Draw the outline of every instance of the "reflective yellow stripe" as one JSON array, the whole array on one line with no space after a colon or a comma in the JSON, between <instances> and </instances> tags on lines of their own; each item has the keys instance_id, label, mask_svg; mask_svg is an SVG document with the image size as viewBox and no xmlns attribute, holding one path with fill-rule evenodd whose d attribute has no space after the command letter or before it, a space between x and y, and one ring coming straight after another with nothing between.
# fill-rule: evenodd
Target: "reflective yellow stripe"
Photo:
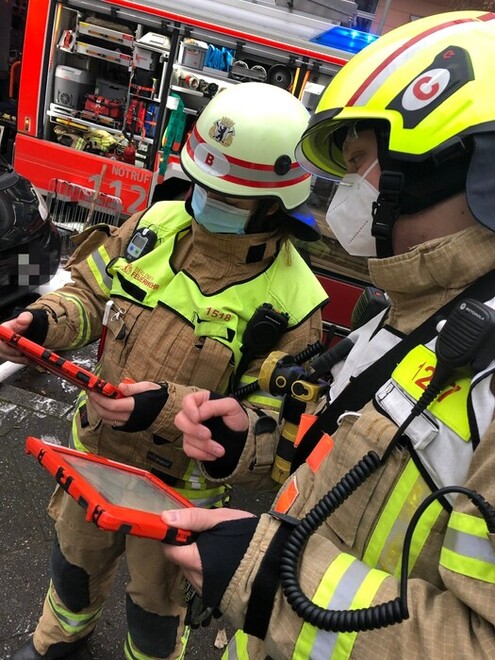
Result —
<instances>
[{"instance_id":1,"label":"reflective yellow stripe","mask_svg":"<svg viewBox=\"0 0 495 660\"><path fill-rule=\"evenodd\" d=\"M402 548L406 530L412 516L419 505L431 491L412 460L410 460L394 488L382 512L364 553L363 560L367 565L382 569L398 577L400 573ZM409 573L412 569L442 509L441 504L436 500L426 511L421 518L417 526L412 540L409 564Z\"/></svg>"},{"instance_id":2,"label":"reflective yellow stripe","mask_svg":"<svg viewBox=\"0 0 495 660\"><path fill-rule=\"evenodd\" d=\"M187 467L181 479L185 482L189 482L189 488L184 489L184 493L186 490L193 493L199 490L203 490L206 482L206 479L199 469L197 462L193 460L190 460Z\"/></svg>"},{"instance_id":3,"label":"reflective yellow stripe","mask_svg":"<svg viewBox=\"0 0 495 660\"><path fill-rule=\"evenodd\" d=\"M177 491L196 505L203 508L213 508L217 506L223 506L228 498L228 490L224 485L215 488L200 490L196 490L181 488L176 488Z\"/></svg>"},{"instance_id":4,"label":"reflective yellow stripe","mask_svg":"<svg viewBox=\"0 0 495 660\"><path fill-rule=\"evenodd\" d=\"M259 389L242 400L253 405L278 411L280 409L282 401L280 397L273 396ZM241 378L239 384L239 388L249 385L257 380L255 377L244 374Z\"/></svg>"},{"instance_id":5,"label":"reflective yellow stripe","mask_svg":"<svg viewBox=\"0 0 495 660\"><path fill-rule=\"evenodd\" d=\"M253 405L260 407L264 409L279 410L281 406L281 399L271 396L263 392L259 391L255 393L248 396L244 401L248 402Z\"/></svg>"},{"instance_id":6,"label":"reflective yellow stripe","mask_svg":"<svg viewBox=\"0 0 495 660\"><path fill-rule=\"evenodd\" d=\"M185 483L185 487L176 486L176 489L188 499L194 502L197 506L211 508L219 506L223 506L227 499L226 493L227 488L224 484L208 488L206 486L206 479L199 468L198 464L195 460L190 460L187 468L181 479Z\"/></svg>"},{"instance_id":7,"label":"reflective yellow stripe","mask_svg":"<svg viewBox=\"0 0 495 660\"><path fill-rule=\"evenodd\" d=\"M90 327L89 318L81 301L75 296L65 293L56 293L59 297L71 302L78 308L79 314L79 333L75 339L68 348L74 348L86 345L89 341L90 337Z\"/></svg>"},{"instance_id":8,"label":"reflective yellow stripe","mask_svg":"<svg viewBox=\"0 0 495 660\"><path fill-rule=\"evenodd\" d=\"M488 538L488 531L486 523L482 518L476 517L465 513L453 511L449 520L448 527L454 530L467 533L471 535L480 537L485 539Z\"/></svg>"},{"instance_id":9,"label":"reflective yellow stripe","mask_svg":"<svg viewBox=\"0 0 495 660\"><path fill-rule=\"evenodd\" d=\"M223 654L221 660L249 660L248 643L248 635L241 630L237 630L234 636ZM250 660L255 660L254 658Z\"/></svg>"},{"instance_id":10,"label":"reflective yellow stripe","mask_svg":"<svg viewBox=\"0 0 495 660\"><path fill-rule=\"evenodd\" d=\"M495 551L489 538L487 526L483 519L463 513L453 512L450 518L440 557L440 564L450 571L489 583L495 584Z\"/></svg>"},{"instance_id":11,"label":"reflective yellow stripe","mask_svg":"<svg viewBox=\"0 0 495 660\"><path fill-rule=\"evenodd\" d=\"M152 660L157 656L150 656L139 651L133 643L130 633L128 633L126 639L124 646L124 655L127 660ZM176 660L183 660L185 657L186 650L190 632L190 627L185 627L182 635L180 641L182 645L182 649L180 654Z\"/></svg>"},{"instance_id":12,"label":"reflective yellow stripe","mask_svg":"<svg viewBox=\"0 0 495 660\"><path fill-rule=\"evenodd\" d=\"M73 448L79 451L87 452L88 451L84 444L81 442L78 431L77 420L79 416L79 411L82 406L87 403L88 399L87 393L83 390L81 390L76 401L76 411L73 417L72 422L71 429L71 433L69 441L69 447Z\"/></svg>"},{"instance_id":13,"label":"reflective yellow stripe","mask_svg":"<svg viewBox=\"0 0 495 660\"><path fill-rule=\"evenodd\" d=\"M83 452L88 452L88 450L84 444L80 441L79 435L77 431L77 427L74 419L70 436L69 443L69 447Z\"/></svg>"},{"instance_id":14,"label":"reflective yellow stripe","mask_svg":"<svg viewBox=\"0 0 495 660\"><path fill-rule=\"evenodd\" d=\"M87 258L86 262L92 273L103 294L108 298L112 284L112 278L107 274L106 267L110 260L108 253L102 245L98 249L94 250L92 254Z\"/></svg>"},{"instance_id":15,"label":"reflective yellow stripe","mask_svg":"<svg viewBox=\"0 0 495 660\"><path fill-rule=\"evenodd\" d=\"M56 593L52 581L47 595L47 600L50 608L60 625L70 636L81 632L90 625L94 623L100 616L102 611L101 607L92 612L83 614L78 614L64 608L61 604L56 601L55 597Z\"/></svg>"},{"instance_id":16,"label":"reflective yellow stripe","mask_svg":"<svg viewBox=\"0 0 495 660\"><path fill-rule=\"evenodd\" d=\"M313 598L314 603L326 609L335 610L361 609L370 605L384 579L389 576L385 572L370 568L350 555L341 552L328 568ZM357 633L337 633L321 630L305 622L302 628L293 653L293 660L327 660L331 658L341 660L350 657Z\"/></svg>"},{"instance_id":17,"label":"reflective yellow stripe","mask_svg":"<svg viewBox=\"0 0 495 660\"><path fill-rule=\"evenodd\" d=\"M334 596L340 581L349 567L356 560L350 555L341 552L328 568L312 600L315 604L326 608L332 600ZM315 642L319 629L312 625L304 623L294 648L293 656L293 660L303 660L312 657L311 652ZM336 635L336 633L327 633L329 634Z\"/></svg>"}]
</instances>

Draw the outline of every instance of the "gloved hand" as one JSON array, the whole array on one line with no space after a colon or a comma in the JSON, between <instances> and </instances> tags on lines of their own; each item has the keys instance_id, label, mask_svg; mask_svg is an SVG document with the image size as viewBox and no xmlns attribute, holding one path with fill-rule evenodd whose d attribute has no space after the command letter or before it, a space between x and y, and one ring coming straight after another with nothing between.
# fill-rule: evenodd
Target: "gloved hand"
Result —
<instances>
[{"instance_id":1,"label":"gloved hand","mask_svg":"<svg viewBox=\"0 0 495 660\"><path fill-rule=\"evenodd\" d=\"M150 381L143 381L136 383L121 382L117 385L124 396L118 399L112 399L96 392L90 392L89 398L97 413L104 423L108 424L119 431L134 432L145 430L152 424L165 404L168 398L168 392L166 384L160 385Z\"/></svg>"},{"instance_id":2,"label":"gloved hand","mask_svg":"<svg viewBox=\"0 0 495 660\"><path fill-rule=\"evenodd\" d=\"M193 507L162 512L161 517L168 525L200 532L195 543L179 546L164 544L163 551L167 558L181 567L187 579L201 595L205 606L213 608L218 607L226 589L237 569L252 539L259 521L259 518L248 512L228 508L206 509Z\"/></svg>"}]
</instances>

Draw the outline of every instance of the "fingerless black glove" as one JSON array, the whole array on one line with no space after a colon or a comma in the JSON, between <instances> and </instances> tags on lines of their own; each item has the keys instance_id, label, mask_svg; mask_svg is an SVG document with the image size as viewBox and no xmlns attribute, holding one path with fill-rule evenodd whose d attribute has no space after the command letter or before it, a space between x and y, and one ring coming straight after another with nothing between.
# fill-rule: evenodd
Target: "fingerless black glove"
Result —
<instances>
[{"instance_id":1,"label":"fingerless black glove","mask_svg":"<svg viewBox=\"0 0 495 660\"><path fill-rule=\"evenodd\" d=\"M124 425L116 427L116 430L126 432L137 432L145 430L149 428L165 405L168 399L168 389L166 384L162 384L159 389L148 390L131 396L136 404L128 420Z\"/></svg>"},{"instance_id":2,"label":"fingerless black glove","mask_svg":"<svg viewBox=\"0 0 495 660\"><path fill-rule=\"evenodd\" d=\"M22 312L27 311L33 315L33 319L26 332L23 336L32 341L42 345L46 338L48 331L48 311L41 309L33 309L16 307L13 312L12 316L8 320L16 319Z\"/></svg>"},{"instance_id":3,"label":"fingerless black glove","mask_svg":"<svg viewBox=\"0 0 495 660\"><path fill-rule=\"evenodd\" d=\"M219 606L224 593L239 565L252 539L259 521L259 517L248 517L237 520L230 520L222 522L210 529L201 533L196 541L200 556L203 570L203 587L202 600L205 606L214 608Z\"/></svg>"}]
</instances>

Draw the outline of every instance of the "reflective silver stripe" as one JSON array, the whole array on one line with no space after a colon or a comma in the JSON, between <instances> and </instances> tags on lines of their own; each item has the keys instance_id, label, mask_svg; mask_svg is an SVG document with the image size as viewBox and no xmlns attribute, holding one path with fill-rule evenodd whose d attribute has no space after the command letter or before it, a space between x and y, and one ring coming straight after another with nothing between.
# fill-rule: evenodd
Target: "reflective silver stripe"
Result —
<instances>
[{"instance_id":1,"label":"reflective silver stripe","mask_svg":"<svg viewBox=\"0 0 495 660\"><path fill-rule=\"evenodd\" d=\"M296 162L293 163L288 173L284 175L277 175L273 168L273 164L250 164L242 165L243 161L228 156L228 154L222 154L229 165L229 172L218 178L247 185L257 183L262 187L282 187L288 185L292 185L298 181L307 179L310 175ZM189 156L194 160L199 146L204 144L207 149L207 144L201 137L195 127L186 145Z\"/></svg>"},{"instance_id":2,"label":"reflective silver stripe","mask_svg":"<svg viewBox=\"0 0 495 660\"><path fill-rule=\"evenodd\" d=\"M448 549L460 555L495 565L495 552L489 539L456 530L449 527L445 535L443 546Z\"/></svg>"},{"instance_id":3,"label":"reflective silver stripe","mask_svg":"<svg viewBox=\"0 0 495 660\"><path fill-rule=\"evenodd\" d=\"M80 326L79 335L71 344L70 348L74 348L85 345L88 341L90 336L90 325L88 315L83 304L78 297L67 293L55 292L56 295L74 304L79 309Z\"/></svg>"},{"instance_id":4,"label":"reflective silver stripe","mask_svg":"<svg viewBox=\"0 0 495 660\"><path fill-rule=\"evenodd\" d=\"M48 601L51 609L55 617L59 620L61 625L70 634L78 633L93 622L94 620L99 618L102 611L102 606L94 612L86 615L75 615L74 618L68 616L68 610L63 609L63 611L53 598L52 594L48 593Z\"/></svg>"},{"instance_id":5,"label":"reflective silver stripe","mask_svg":"<svg viewBox=\"0 0 495 660\"><path fill-rule=\"evenodd\" d=\"M112 285L113 278L109 276L106 270L107 264L103 258L99 250L94 250L91 255L92 258L102 278L103 283L107 288L109 292Z\"/></svg>"},{"instance_id":6,"label":"reflective silver stripe","mask_svg":"<svg viewBox=\"0 0 495 660\"><path fill-rule=\"evenodd\" d=\"M445 37L445 30L447 30L450 38L455 39L457 34L468 31L476 18L473 19L449 20L443 24L426 30L422 33L408 40L405 44L401 43L398 48L385 59L382 64L371 73L367 80L362 83L358 90L349 100L347 105L356 106L361 106L366 104L383 82L402 66L402 64L410 60L414 53Z\"/></svg>"},{"instance_id":7,"label":"reflective silver stripe","mask_svg":"<svg viewBox=\"0 0 495 660\"><path fill-rule=\"evenodd\" d=\"M229 644L227 648L223 654L221 660L239 660L239 657L237 653L237 647L235 641L235 637Z\"/></svg>"},{"instance_id":8,"label":"reflective silver stripe","mask_svg":"<svg viewBox=\"0 0 495 660\"><path fill-rule=\"evenodd\" d=\"M221 660L255 660L254 658L250 658L248 650L248 640L249 642L248 635L241 630L237 630L231 639L226 649L222 655Z\"/></svg>"},{"instance_id":9,"label":"reflective silver stripe","mask_svg":"<svg viewBox=\"0 0 495 660\"><path fill-rule=\"evenodd\" d=\"M193 498L189 498L194 504L196 507L207 508L214 508L217 503L223 505L227 495L224 491L215 496L204 498L198 498L200 499Z\"/></svg>"},{"instance_id":10,"label":"reflective silver stripe","mask_svg":"<svg viewBox=\"0 0 495 660\"><path fill-rule=\"evenodd\" d=\"M347 569L341 578L332 597L327 605L327 609L338 610L348 610L364 580L371 570L359 561L354 561ZM339 633L319 630L315 637L311 653L311 660L329 660L334 652Z\"/></svg>"}]
</instances>

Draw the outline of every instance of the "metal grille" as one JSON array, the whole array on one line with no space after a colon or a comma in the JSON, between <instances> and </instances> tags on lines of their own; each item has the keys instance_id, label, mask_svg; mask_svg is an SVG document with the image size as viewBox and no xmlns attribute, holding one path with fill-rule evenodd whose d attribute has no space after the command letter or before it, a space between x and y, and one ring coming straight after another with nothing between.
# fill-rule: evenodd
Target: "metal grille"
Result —
<instances>
[{"instance_id":1,"label":"metal grille","mask_svg":"<svg viewBox=\"0 0 495 660\"><path fill-rule=\"evenodd\" d=\"M102 223L118 226L122 210L122 202L120 198L99 191L99 186L94 190L60 179L51 179L47 198L48 209L52 220L59 229L62 237L62 251L64 256L69 256L73 248L71 241L72 236L81 232L91 226Z\"/></svg>"}]
</instances>

